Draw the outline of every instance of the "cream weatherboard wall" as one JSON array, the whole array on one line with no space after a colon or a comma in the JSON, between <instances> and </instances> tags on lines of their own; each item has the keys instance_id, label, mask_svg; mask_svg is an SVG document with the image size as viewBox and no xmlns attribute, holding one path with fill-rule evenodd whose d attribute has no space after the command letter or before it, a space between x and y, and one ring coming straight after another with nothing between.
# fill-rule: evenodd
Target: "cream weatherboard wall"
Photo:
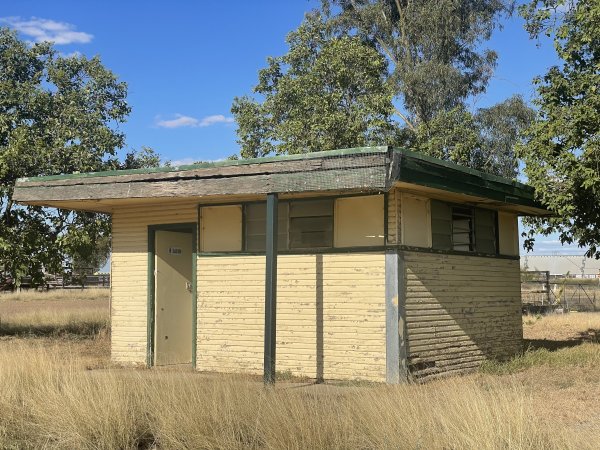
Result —
<instances>
[{"instance_id":1,"label":"cream weatherboard wall","mask_svg":"<svg viewBox=\"0 0 600 450\"><path fill-rule=\"evenodd\" d=\"M279 256L277 369L311 377L323 376L327 378L385 380L385 265L383 253L344 253L317 255L283 255ZM198 312L197 369L204 370L258 373L262 372L264 316L264 256L230 255L232 256L198 257ZM116 363L146 364L147 328L147 249L148 225L197 222L197 205L192 203L166 204L118 209L113 214L112 299L112 358Z\"/></svg>"},{"instance_id":2,"label":"cream weatherboard wall","mask_svg":"<svg viewBox=\"0 0 600 450\"><path fill-rule=\"evenodd\" d=\"M409 365L412 374L418 377L430 377L442 373L449 373L469 370L475 368L486 358L504 359L514 355L522 348L522 331L519 260L457 255L447 255L417 252L404 252L405 275Z\"/></svg>"},{"instance_id":3,"label":"cream weatherboard wall","mask_svg":"<svg viewBox=\"0 0 600 450\"><path fill-rule=\"evenodd\" d=\"M278 259L277 370L316 378L386 380L385 254L380 251L291 255L281 254ZM517 259L495 258L399 250L404 262L408 347L411 369L416 376L429 377L442 373L473 369L486 357L506 357L518 351L521 345L520 294L519 264ZM197 262L197 366L198 370L261 373L263 361L265 256L232 254L199 256ZM166 202L120 208L113 212L112 297L112 357L115 362L146 364L147 315L148 225L197 222L198 211L196 202ZM422 229L429 230L426 200L394 189L387 196L387 244L406 244L412 227L421 228L417 237L425 246ZM499 222L500 248L502 252L516 252L517 216L501 214Z\"/></svg>"},{"instance_id":4,"label":"cream weatherboard wall","mask_svg":"<svg viewBox=\"0 0 600 450\"><path fill-rule=\"evenodd\" d=\"M148 205L118 208L113 212L112 219L111 293L111 352L113 361L123 363L146 364L147 350L147 307L148 257L148 225L197 222L197 208L195 203L165 202Z\"/></svg>"},{"instance_id":5,"label":"cream weatherboard wall","mask_svg":"<svg viewBox=\"0 0 600 450\"><path fill-rule=\"evenodd\" d=\"M314 378L345 379L358 379L385 381L385 258L383 253L341 253L337 254L281 255L278 259L277 328L277 370ZM197 366L198 370L237 372L262 373L263 365L264 309L264 280L265 256L233 256L202 257L198 258L198 327Z\"/></svg>"}]
</instances>

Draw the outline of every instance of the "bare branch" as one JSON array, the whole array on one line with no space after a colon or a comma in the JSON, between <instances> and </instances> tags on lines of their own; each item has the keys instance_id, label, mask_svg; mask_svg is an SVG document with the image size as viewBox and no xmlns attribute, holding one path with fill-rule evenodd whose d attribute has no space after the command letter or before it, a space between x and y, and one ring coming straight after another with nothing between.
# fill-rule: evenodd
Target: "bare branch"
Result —
<instances>
[{"instance_id":1,"label":"bare branch","mask_svg":"<svg viewBox=\"0 0 600 450\"><path fill-rule=\"evenodd\" d=\"M401 118L410 129L415 132L417 131L415 125L408 119L409 118L394 106L395 113L399 116L401 117Z\"/></svg>"}]
</instances>

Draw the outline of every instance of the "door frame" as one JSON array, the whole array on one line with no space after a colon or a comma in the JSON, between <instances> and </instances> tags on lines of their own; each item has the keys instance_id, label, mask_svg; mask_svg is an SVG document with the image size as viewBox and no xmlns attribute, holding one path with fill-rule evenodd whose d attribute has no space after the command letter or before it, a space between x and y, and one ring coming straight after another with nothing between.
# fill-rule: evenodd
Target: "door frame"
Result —
<instances>
[{"instance_id":1,"label":"door frame","mask_svg":"<svg viewBox=\"0 0 600 450\"><path fill-rule=\"evenodd\" d=\"M192 367L196 369L197 335L197 242L198 226L197 222L190 222L186 223L157 224L148 226L148 268L147 277L148 281L147 288L147 347L146 366L149 368L154 366L155 334L155 287L156 279L155 275L156 237L156 231L178 231L192 234L192 328Z\"/></svg>"}]
</instances>

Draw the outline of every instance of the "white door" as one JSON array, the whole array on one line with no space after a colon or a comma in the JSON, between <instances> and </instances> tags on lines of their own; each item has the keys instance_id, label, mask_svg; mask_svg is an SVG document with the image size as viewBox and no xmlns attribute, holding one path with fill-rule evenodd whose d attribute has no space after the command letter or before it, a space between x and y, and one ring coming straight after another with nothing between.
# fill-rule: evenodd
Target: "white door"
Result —
<instances>
[{"instance_id":1,"label":"white door","mask_svg":"<svg viewBox=\"0 0 600 450\"><path fill-rule=\"evenodd\" d=\"M192 311L192 233L165 231L156 231L155 236L155 339L155 365L187 364L192 362L192 328L193 324Z\"/></svg>"}]
</instances>

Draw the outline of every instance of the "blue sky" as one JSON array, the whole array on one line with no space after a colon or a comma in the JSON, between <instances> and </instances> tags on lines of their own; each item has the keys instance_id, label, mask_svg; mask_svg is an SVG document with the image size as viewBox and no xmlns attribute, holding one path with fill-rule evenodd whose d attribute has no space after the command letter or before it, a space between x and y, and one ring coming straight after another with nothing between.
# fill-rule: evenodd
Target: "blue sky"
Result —
<instances>
[{"instance_id":1,"label":"blue sky","mask_svg":"<svg viewBox=\"0 0 600 450\"><path fill-rule=\"evenodd\" d=\"M238 152L234 124L229 110L234 96L248 94L256 82L258 70L265 66L266 57L280 55L286 51L285 35L301 23L304 13L319 5L315 0L269 0L214 2L181 1L67 1L22 0L2 5L0 25L17 28L24 39L33 41L47 39L55 41L59 50L66 55L77 51L87 56L100 55L103 63L129 85L128 100L133 109L128 121L122 127L127 137L128 148L152 147L165 158L179 164L199 160L217 160ZM503 22L503 29L495 32L488 46L499 52L499 64L487 92L472 101L472 107L486 107L519 92L528 102L535 96L531 80L557 62L551 42L543 41L539 47L524 32L522 19L514 17ZM537 240L535 254L582 253L582 249L561 247L553 236Z\"/></svg>"}]
</instances>

